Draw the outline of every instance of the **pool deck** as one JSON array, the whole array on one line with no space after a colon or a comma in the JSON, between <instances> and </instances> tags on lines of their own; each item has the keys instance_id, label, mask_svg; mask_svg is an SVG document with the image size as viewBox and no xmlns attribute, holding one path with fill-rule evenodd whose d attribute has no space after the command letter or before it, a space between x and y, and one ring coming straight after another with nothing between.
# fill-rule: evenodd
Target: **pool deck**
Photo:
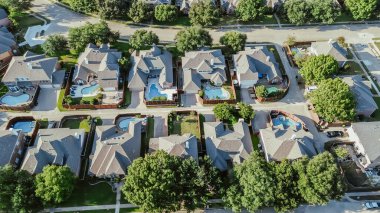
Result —
<instances>
[{"instance_id":1,"label":"pool deck","mask_svg":"<svg viewBox=\"0 0 380 213\"><path fill-rule=\"evenodd\" d=\"M208 83L204 83L206 84L203 84L204 98L208 100L229 100L231 96L231 94L225 89L223 87L213 86ZM222 90L222 93L224 93L228 94L228 96L224 98L218 98L220 99L213 98L209 98L208 94L207 94L208 92L207 91L214 90L218 89Z\"/></svg>"},{"instance_id":2,"label":"pool deck","mask_svg":"<svg viewBox=\"0 0 380 213\"><path fill-rule=\"evenodd\" d=\"M176 94L177 94L177 87L173 87L169 89L162 89L159 83L158 82L158 78L151 78L149 79L148 80L148 84L146 88L147 88L144 95L146 100L150 101L149 95L150 89L152 84L155 84L158 89L159 93L163 95L166 95L168 101L169 100L173 100L173 95Z\"/></svg>"},{"instance_id":3,"label":"pool deck","mask_svg":"<svg viewBox=\"0 0 380 213\"><path fill-rule=\"evenodd\" d=\"M37 90L35 89L30 89L32 90L28 90L15 92L8 91L5 95L0 98L0 102L2 105L9 106L19 106L23 105L28 104L33 100L33 98L36 94ZM29 95L29 99L25 102L20 103L16 105L8 105L5 103L4 103L1 101L3 97L8 96L19 96L23 94L27 94Z\"/></svg>"},{"instance_id":4,"label":"pool deck","mask_svg":"<svg viewBox=\"0 0 380 213\"><path fill-rule=\"evenodd\" d=\"M71 90L70 93L71 97L74 98L91 97L97 95L99 93L99 89L95 90L95 92L90 94L82 94L82 89L93 86L94 85L88 84L84 85L71 85L73 86L71 87L76 86L77 89L74 92L74 94L71 94Z\"/></svg>"}]
</instances>

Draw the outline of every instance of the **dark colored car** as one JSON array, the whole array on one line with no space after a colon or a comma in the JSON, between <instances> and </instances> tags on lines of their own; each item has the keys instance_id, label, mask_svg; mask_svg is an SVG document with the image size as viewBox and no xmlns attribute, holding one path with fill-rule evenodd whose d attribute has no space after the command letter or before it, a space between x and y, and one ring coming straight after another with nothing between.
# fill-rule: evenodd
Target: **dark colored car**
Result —
<instances>
[{"instance_id":1,"label":"dark colored car","mask_svg":"<svg viewBox=\"0 0 380 213\"><path fill-rule=\"evenodd\" d=\"M341 131L327 131L327 137L331 138L336 137L341 137L345 134Z\"/></svg>"}]
</instances>

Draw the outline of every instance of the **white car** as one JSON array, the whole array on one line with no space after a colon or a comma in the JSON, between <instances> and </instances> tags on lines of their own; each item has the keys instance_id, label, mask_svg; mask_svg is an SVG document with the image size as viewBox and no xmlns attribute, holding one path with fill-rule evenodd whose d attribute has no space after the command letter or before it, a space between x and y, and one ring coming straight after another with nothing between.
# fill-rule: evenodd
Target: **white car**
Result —
<instances>
[{"instance_id":1,"label":"white car","mask_svg":"<svg viewBox=\"0 0 380 213\"><path fill-rule=\"evenodd\" d=\"M363 205L368 209L379 208L379 204L376 202L367 202Z\"/></svg>"}]
</instances>

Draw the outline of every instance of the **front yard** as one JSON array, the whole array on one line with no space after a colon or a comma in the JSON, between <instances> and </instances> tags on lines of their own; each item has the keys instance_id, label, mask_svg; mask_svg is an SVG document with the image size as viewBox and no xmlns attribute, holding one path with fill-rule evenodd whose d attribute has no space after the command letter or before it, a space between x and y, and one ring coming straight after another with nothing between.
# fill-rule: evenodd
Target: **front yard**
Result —
<instances>
[{"instance_id":1,"label":"front yard","mask_svg":"<svg viewBox=\"0 0 380 213\"><path fill-rule=\"evenodd\" d=\"M181 114L173 112L169 115L168 119L169 127L169 134L175 134L184 135L182 134L190 133L194 135L199 139L201 138L200 132L200 128L198 124L198 116L194 114Z\"/></svg>"},{"instance_id":2,"label":"front yard","mask_svg":"<svg viewBox=\"0 0 380 213\"><path fill-rule=\"evenodd\" d=\"M339 74L340 75L363 75L364 73L359 64L354 61L347 61L345 65L344 64L344 68L340 69Z\"/></svg>"}]
</instances>

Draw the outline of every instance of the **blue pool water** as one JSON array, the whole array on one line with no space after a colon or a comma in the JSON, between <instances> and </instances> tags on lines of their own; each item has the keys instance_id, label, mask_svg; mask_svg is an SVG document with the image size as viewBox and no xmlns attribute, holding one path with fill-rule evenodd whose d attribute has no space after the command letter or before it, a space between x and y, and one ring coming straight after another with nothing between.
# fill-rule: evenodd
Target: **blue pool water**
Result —
<instances>
[{"instance_id":1,"label":"blue pool water","mask_svg":"<svg viewBox=\"0 0 380 213\"><path fill-rule=\"evenodd\" d=\"M129 127L129 125L132 121L145 120L144 118L128 117L124 118L123 117L123 121L122 119L118 124L118 127L124 131L128 131Z\"/></svg>"},{"instance_id":2,"label":"blue pool water","mask_svg":"<svg viewBox=\"0 0 380 213\"><path fill-rule=\"evenodd\" d=\"M83 95L92 94L96 92L99 88L100 87L99 84L96 84L92 85L88 87L83 88L81 91L81 92Z\"/></svg>"},{"instance_id":3,"label":"blue pool water","mask_svg":"<svg viewBox=\"0 0 380 213\"><path fill-rule=\"evenodd\" d=\"M19 129L24 133L28 133L32 132L35 126L35 121L20 121L16 122L13 126L13 129Z\"/></svg>"},{"instance_id":4,"label":"blue pool water","mask_svg":"<svg viewBox=\"0 0 380 213\"><path fill-rule=\"evenodd\" d=\"M204 90L206 98L210 100L222 99L229 99L230 95L228 91L221 87L217 87L207 88L207 86L205 90Z\"/></svg>"},{"instance_id":5,"label":"blue pool water","mask_svg":"<svg viewBox=\"0 0 380 213\"><path fill-rule=\"evenodd\" d=\"M4 98L1 98L1 102L4 104L11 106L14 106L22 104L28 101L30 97L28 94L22 94L18 96L14 96L8 95L2 97Z\"/></svg>"},{"instance_id":6,"label":"blue pool water","mask_svg":"<svg viewBox=\"0 0 380 213\"><path fill-rule=\"evenodd\" d=\"M297 130L301 129L302 125L301 123L297 122L294 121L284 116L281 115L277 117L273 119L272 118L273 125L276 126L283 125L285 129L286 128L292 127L294 126Z\"/></svg>"},{"instance_id":7,"label":"blue pool water","mask_svg":"<svg viewBox=\"0 0 380 213\"><path fill-rule=\"evenodd\" d=\"M156 84L151 84L150 89L149 87L148 100L152 100L155 97L166 97L167 99L167 95L165 94L160 93L158 89Z\"/></svg>"}]
</instances>

